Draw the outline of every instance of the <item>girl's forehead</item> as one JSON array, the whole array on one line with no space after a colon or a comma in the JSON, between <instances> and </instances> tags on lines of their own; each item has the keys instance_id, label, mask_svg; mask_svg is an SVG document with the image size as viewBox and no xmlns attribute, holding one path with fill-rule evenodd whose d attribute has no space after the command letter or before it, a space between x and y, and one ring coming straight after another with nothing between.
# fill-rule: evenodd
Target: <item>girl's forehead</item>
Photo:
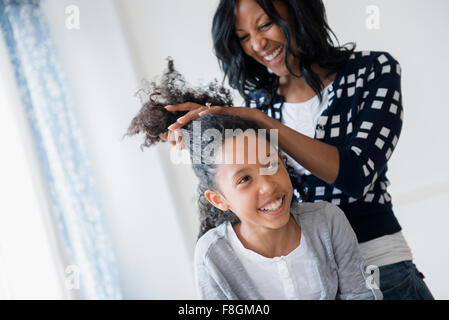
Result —
<instances>
[{"instance_id":1,"label":"girl's forehead","mask_svg":"<svg viewBox=\"0 0 449 320\"><path fill-rule=\"evenodd\" d=\"M223 143L217 151L216 158L216 163L219 164L244 165L253 165L263 163L265 163L267 157L277 156L277 149L264 137L250 132L248 133L240 134L225 139Z\"/></svg>"},{"instance_id":2,"label":"girl's forehead","mask_svg":"<svg viewBox=\"0 0 449 320\"><path fill-rule=\"evenodd\" d=\"M278 169L273 169L265 170L265 167L269 164L275 163L278 159L278 152L265 138L254 135L239 135L234 137L225 139L220 151L218 154L222 153L222 158L217 157L215 161L216 161L218 171L217 174L217 179L220 181L225 181L234 182L242 175L257 170L257 175L274 174Z\"/></svg>"}]
</instances>

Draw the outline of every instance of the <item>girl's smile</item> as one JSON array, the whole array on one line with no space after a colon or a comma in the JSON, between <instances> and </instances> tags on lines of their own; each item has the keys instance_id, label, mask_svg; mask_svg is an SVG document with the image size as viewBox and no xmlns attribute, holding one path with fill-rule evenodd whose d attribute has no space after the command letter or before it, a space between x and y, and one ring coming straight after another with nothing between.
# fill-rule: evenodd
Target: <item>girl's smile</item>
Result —
<instances>
[{"instance_id":1,"label":"girl's smile","mask_svg":"<svg viewBox=\"0 0 449 320\"><path fill-rule=\"evenodd\" d=\"M285 194L284 194L271 201L266 205L259 209L257 209L265 214L272 215L276 215L280 213L284 210L285 206Z\"/></svg>"}]
</instances>

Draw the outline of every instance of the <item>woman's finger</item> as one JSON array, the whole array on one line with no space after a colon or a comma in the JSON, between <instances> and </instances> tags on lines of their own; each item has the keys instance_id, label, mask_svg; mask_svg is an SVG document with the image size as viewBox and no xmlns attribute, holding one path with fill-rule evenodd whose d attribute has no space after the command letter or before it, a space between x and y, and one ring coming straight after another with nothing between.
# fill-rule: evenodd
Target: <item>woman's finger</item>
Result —
<instances>
[{"instance_id":1,"label":"woman's finger","mask_svg":"<svg viewBox=\"0 0 449 320\"><path fill-rule=\"evenodd\" d=\"M204 110L208 109L208 107L202 106L200 106L200 107L190 111L181 117L176 120L178 121L168 127L169 130L177 130L181 128L193 120L199 117L199 113Z\"/></svg>"},{"instance_id":2,"label":"woman's finger","mask_svg":"<svg viewBox=\"0 0 449 320\"><path fill-rule=\"evenodd\" d=\"M168 139L169 131L165 131L167 132L164 132L160 134L159 135L159 136L165 143Z\"/></svg>"},{"instance_id":3,"label":"woman's finger","mask_svg":"<svg viewBox=\"0 0 449 320\"><path fill-rule=\"evenodd\" d=\"M174 131L169 130L168 132L168 136L167 139L172 145L176 144L176 136Z\"/></svg>"},{"instance_id":4,"label":"woman's finger","mask_svg":"<svg viewBox=\"0 0 449 320\"><path fill-rule=\"evenodd\" d=\"M169 130L167 134L167 141L169 141L171 145L176 147L178 149L184 149L185 147L182 141L182 134L180 130L173 130L175 131Z\"/></svg>"},{"instance_id":5,"label":"woman's finger","mask_svg":"<svg viewBox=\"0 0 449 320\"><path fill-rule=\"evenodd\" d=\"M199 112L198 114L199 116L203 116L207 114L227 114L228 108L230 107L226 107L216 106L215 107L207 108L206 109Z\"/></svg>"},{"instance_id":6,"label":"woman's finger","mask_svg":"<svg viewBox=\"0 0 449 320\"><path fill-rule=\"evenodd\" d=\"M180 149L185 149L185 147L183 143L183 139L182 134L180 130L175 130L174 133L176 141L176 148L182 150Z\"/></svg>"},{"instance_id":7,"label":"woman's finger","mask_svg":"<svg viewBox=\"0 0 449 320\"><path fill-rule=\"evenodd\" d=\"M216 106L209 109L203 110L199 112L199 116L203 116L207 114L235 115L236 116L259 123L260 119L264 115L263 111L256 108L240 107L235 106L233 107L228 107Z\"/></svg>"},{"instance_id":8,"label":"woman's finger","mask_svg":"<svg viewBox=\"0 0 449 320\"><path fill-rule=\"evenodd\" d=\"M190 111L201 107L201 105L196 103L187 102L187 103L180 104L176 105L169 105L164 108L168 111L174 112L177 111Z\"/></svg>"}]
</instances>

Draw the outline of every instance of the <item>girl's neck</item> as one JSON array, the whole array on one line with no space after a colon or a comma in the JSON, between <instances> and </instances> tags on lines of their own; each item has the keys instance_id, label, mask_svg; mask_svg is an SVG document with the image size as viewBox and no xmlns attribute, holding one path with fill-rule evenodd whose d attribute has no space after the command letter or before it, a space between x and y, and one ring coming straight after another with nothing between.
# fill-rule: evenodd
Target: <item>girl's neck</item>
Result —
<instances>
[{"instance_id":1,"label":"girl's neck","mask_svg":"<svg viewBox=\"0 0 449 320\"><path fill-rule=\"evenodd\" d=\"M267 258L271 258L288 255L292 251L300 245L301 235L301 229L291 214L287 224L282 228L274 230L260 227L256 228L246 223L238 223L233 226L236 234L244 247L257 253Z\"/></svg>"}]
</instances>

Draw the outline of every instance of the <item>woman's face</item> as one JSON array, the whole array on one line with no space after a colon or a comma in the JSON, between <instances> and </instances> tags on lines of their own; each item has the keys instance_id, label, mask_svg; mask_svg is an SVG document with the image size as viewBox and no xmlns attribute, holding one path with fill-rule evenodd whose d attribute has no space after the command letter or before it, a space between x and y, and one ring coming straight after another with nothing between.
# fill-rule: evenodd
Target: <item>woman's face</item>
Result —
<instances>
[{"instance_id":1,"label":"woman's face","mask_svg":"<svg viewBox=\"0 0 449 320\"><path fill-rule=\"evenodd\" d=\"M223 211L232 210L247 227L254 228L261 228L278 229L286 225L290 216L290 206L293 191L291 181L280 156L265 138L260 138L255 134L248 135L243 139L243 134L226 139L218 154L222 154L221 164L217 165L218 169L215 179L219 191L206 191L205 197L215 206ZM261 147L257 147L259 139L263 139ZM264 169L269 174L261 174ZM260 153L259 157L255 156Z\"/></svg>"},{"instance_id":2,"label":"woman's face","mask_svg":"<svg viewBox=\"0 0 449 320\"><path fill-rule=\"evenodd\" d=\"M236 4L235 21L235 32L245 53L261 64L267 67L280 77L285 76L289 76L290 74L284 61L286 44L286 39L284 34L278 26L272 22L268 16L255 0L238 0ZM280 16L286 21L290 21L288 13L286 8L281 1L274 1L273 4ZM295 57L289 52L289 64L291 67L299 65ZM294 39L292 39L291 50L296 51L296 44ZM293 69L296 74L299 70Z\"/></svg>"}]
</instances>

